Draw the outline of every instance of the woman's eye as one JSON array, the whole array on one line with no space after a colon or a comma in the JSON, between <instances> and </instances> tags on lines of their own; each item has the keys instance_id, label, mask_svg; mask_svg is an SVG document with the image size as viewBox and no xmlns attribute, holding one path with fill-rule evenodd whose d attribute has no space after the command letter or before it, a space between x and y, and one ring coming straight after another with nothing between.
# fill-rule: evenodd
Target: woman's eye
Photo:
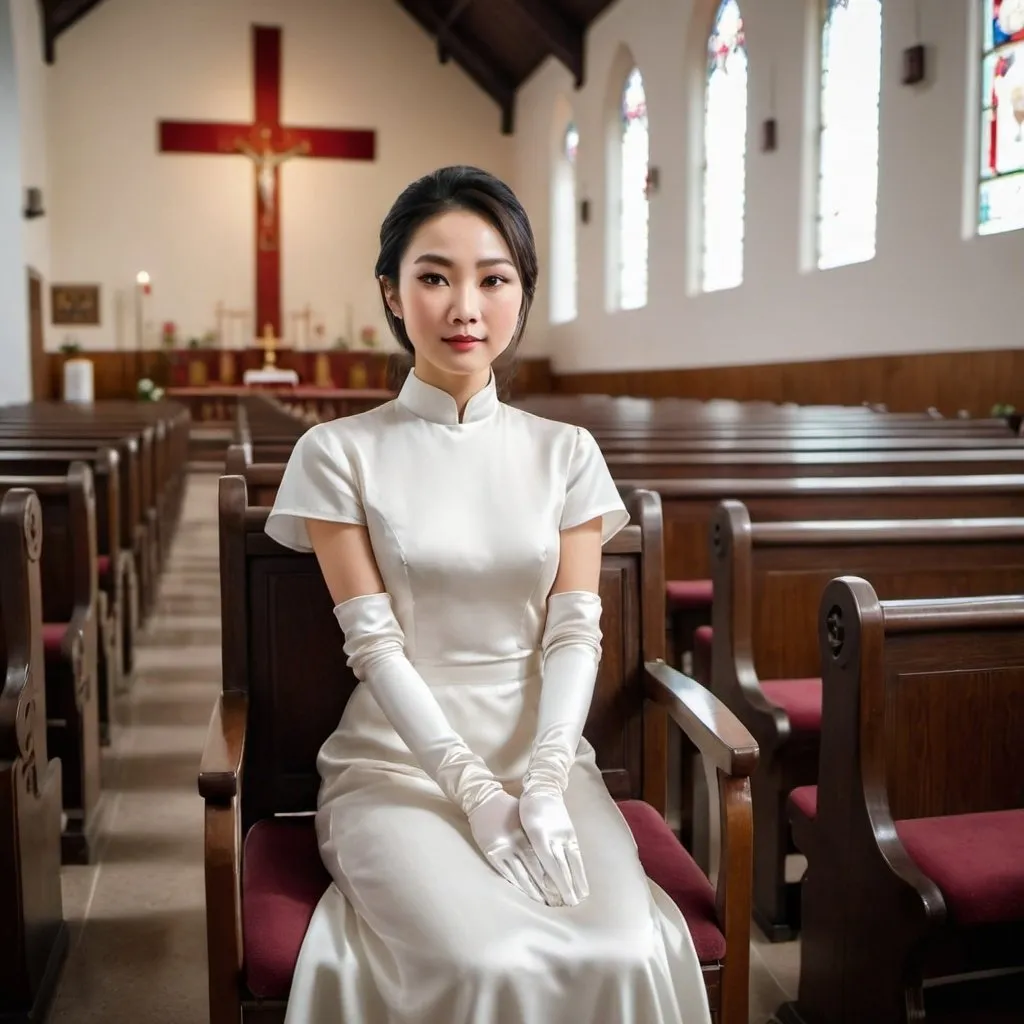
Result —
<instances>
[{"instance_id":1,"label":"woman's eye","mask_svg":"<svg viewBox=\"0 0 1024 1024\"><path fill-rule=\"evenodd\" d=\"M420 275L419 280L428 285L439 285L445 282L443 276L437 273L428 272Z\"/></svg>"},{"instance_id":2,"label":"woman's eye","mask_svg":"<svg viewBox=\"0 0 1024 1024\"><path fill-rule=\"evenodd\" d=\"M502 283L506 283L507 279L499 275L490 275L485 278L483 283L485 287L495 287Z\"/></svg>"}]
</instances>

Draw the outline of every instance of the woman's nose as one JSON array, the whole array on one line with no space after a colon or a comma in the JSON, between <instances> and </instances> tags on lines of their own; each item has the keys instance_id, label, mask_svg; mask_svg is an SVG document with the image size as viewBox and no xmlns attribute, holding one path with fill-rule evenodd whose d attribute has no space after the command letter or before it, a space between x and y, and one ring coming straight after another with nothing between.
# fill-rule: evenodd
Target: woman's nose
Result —
<instances>
[{"instance_id":1,"label":"woman's nose","mask_svg":"<svg viewBox=\"0 0 1024 1024\"><path fill-rule=\"evenodd\" d=\"M464 323L476 322L480 317L479 298L476 288L467 286L463 288L455 290L452 307L449 313L455 322Z\"/></svg>"}]
</instances>

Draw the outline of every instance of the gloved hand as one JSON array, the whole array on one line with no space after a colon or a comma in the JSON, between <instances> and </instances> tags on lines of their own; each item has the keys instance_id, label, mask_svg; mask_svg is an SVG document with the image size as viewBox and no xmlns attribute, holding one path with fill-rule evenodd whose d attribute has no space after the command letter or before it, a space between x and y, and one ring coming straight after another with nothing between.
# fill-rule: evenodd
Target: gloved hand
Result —
<instances>
[{"instance_id":1,"label":"gloved hand","mask_svg":"<svg viewBox=\"0 0 1024 1024\"><path fill-rule=\"evenodd\" d=\"M551 906L560 906L562 902L558 889L541 864L521 826L519 800L503 790L483 801L470 815L468 819L475 842L491 864L504 878L536 900Z\"/></svg>"},{"instance_id":2,"label":"gloved hand","mask_svg":"<svg viewBox=\"0 0 1024 1024\"><path fill-rule=\"evenodd\" d=\"M519 809L522 826L543 868L554 881L565 904L574 907L590 894L578 840L563 799L593 695L601 653L601 601L597 594L585 591L572 591L549 595L545 629L541 644L543 676L536 735L524 779Z\"/></svg>"},{"instance_id":3,"label":"gloved hand","mask_svg":"<svg viewBox=\"0 0 1024 1024\"><path fill-rule=\"evenodd\" d=\"M405 655L405 635L394 614L388 593L357 596L336 606L333 611L345 635L344 650L354 674L368 688L392 727L444 794L466 814L475 843L494 869L533 898L546 902L545 892L555 901L558 895L531 849L518 821L518 801L504 790L482 759L474 753L452 728L432 691Z\"/></svg>"}]
</instances>

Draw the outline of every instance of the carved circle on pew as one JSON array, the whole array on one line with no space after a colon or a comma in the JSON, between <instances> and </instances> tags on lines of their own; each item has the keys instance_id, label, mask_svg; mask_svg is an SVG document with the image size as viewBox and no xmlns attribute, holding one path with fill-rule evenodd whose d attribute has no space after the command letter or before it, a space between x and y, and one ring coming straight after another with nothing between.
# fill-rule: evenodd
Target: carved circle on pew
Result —
<instances>
[{"instance_id":1,"label":"carved circle on pew","mask_svg":"<svg viewBox=\"0 0 1024 1024\"><path fill-rule=\"evenodd\" d=\"M826 616L826 624L829 646L834 659L838 660L841 656L843 650L845 637L845 628L842 610L838 605L833 605Z\"/></svg>"},{"instance_id":2,"label":"carved circle on pew","mask_svg":"<svg viewBox=\"0 0 1024 1024\"><path fill-rule=\"evenodd\" d=\"M726 545L721 523L720 519L716 517L712 529L712 541L713 549L717 557L721 558L725 556L726 552Z\"/></svg>"},{"instance_id":3,"label":"carved circle on pew","mask_svg":"<svg viewBox=\"0 0 1024 1024\"><path fill-rule=\"evenodd\" d=\"M38 561L41 556L42 532L42 520L41 505L37 496L33 493L31 500L26 501L24 509L24 515L26 551L27 558L31 561Z\"/></svg>"}]
</instances>

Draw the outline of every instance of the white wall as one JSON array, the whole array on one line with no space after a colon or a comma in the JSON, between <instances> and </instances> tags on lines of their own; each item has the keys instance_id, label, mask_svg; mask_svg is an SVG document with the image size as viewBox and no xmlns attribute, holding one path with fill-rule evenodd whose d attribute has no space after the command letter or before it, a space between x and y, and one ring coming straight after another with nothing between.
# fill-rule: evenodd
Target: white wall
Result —
<instances>
[{"instance_id":1,"label":"white wall","mask_svg":"<svg viewBox=\"0 0 1024 1024\"><path fill-rule=\"evenodd\" d=\"M690 134L701 129L704 46L716 0L619 0L590 28L586 53L587 83L576 93L567 70L550 59L519 92L514 185L531 212L542 253L549 253L551 124L560 96L569 98L580 133L578 195L591 200L591 222L579 229L580 316L572 323L548 328L547 273L536 304L532 351L549 353L558 372L757 363L873 354L1011 347L1020 344L1017 309L1024 256L1024 232L984 238L965 236L965 192L973 199L977 157L975 0L915 4L914 0L884 0L878 253L873 262L821 272L800 269L805 140L816 128L805 115L816 0L746 0L742 3L750 62L745 268L741 288L704 295L688 293L691 274L687 211L697 182ZM604 106L613 61L622 45L631 50L644 76L651 129L651 163L661 169L661 191L652 198L650 290L646 309L608 314L605 302L605 213ZM929 83L915 88L901 85L901 50L916 42L914 8L920 7L921 38L929 47ZM778 120L778 150L760 152L760 125L770 115Z\"/></svg>"},{"instance_id":2,"label":"white wall","mask_svg":"<svg viewBox=\"0 0 1024 1024\"><path fill-rule=\"evenodd\" d=\"M289 329L288 314L309 304L331 341L346 330L346 305L352 303L355 330L368 323L387 335L373 272L380 222L400 190L418 175L445 164L471 162L507 177L512 167L513 140L500 134L499 108L453 64L439 65L433 40L392 0L106 0L59 40L51 84L52 270L55 281L101 284L102 324L97 328L74 328L71 332L86 349L135 346L130 294L136 273L143 268L153 277L153 292L145 315L153 333L168 319L188 338L215 328L215 304L254 311L254 185L251 164L243 157L161 154L156 149L158 119L248 121L252 118L250 27L253 23L282 26L282 120L295 125L376 129L377 161L292 160L281 171L282 294L283 330ZM48 346L57 347L69 330L49 327Z\"/></svg>"},{"instance_id":3,"label":"white wall","mask_svg":"<svg viewBox=\"0 0 1024 1024\"><path fill-rule=\"evenodd\" d=\"M31 366L28 337L27 282L26 263L45 276L49 268L48 227L45 217L30 221L23 219L24 188L30 184L46 187L46 154L45 149L46 93L37 5L34 0L0 0L0 403L27 401L31 396Z\"/></svg>"},{"instance_id":4,"label":"white wall","mask_svg":"<svg viewBox=\"0 0 1024 1024\"><path fill-rule=\"evenodd\" d=\"M21 121L21 167L23 188L37 187L42 189L44 209L49 206L48 111L49 69L44 60L39 0L12 0L16 42L15 47ZM25 262L44 278L44 303L49 304L48 283L50 269L50 220L48 216L21 220Z\"/></svg>"}]
</instances>

